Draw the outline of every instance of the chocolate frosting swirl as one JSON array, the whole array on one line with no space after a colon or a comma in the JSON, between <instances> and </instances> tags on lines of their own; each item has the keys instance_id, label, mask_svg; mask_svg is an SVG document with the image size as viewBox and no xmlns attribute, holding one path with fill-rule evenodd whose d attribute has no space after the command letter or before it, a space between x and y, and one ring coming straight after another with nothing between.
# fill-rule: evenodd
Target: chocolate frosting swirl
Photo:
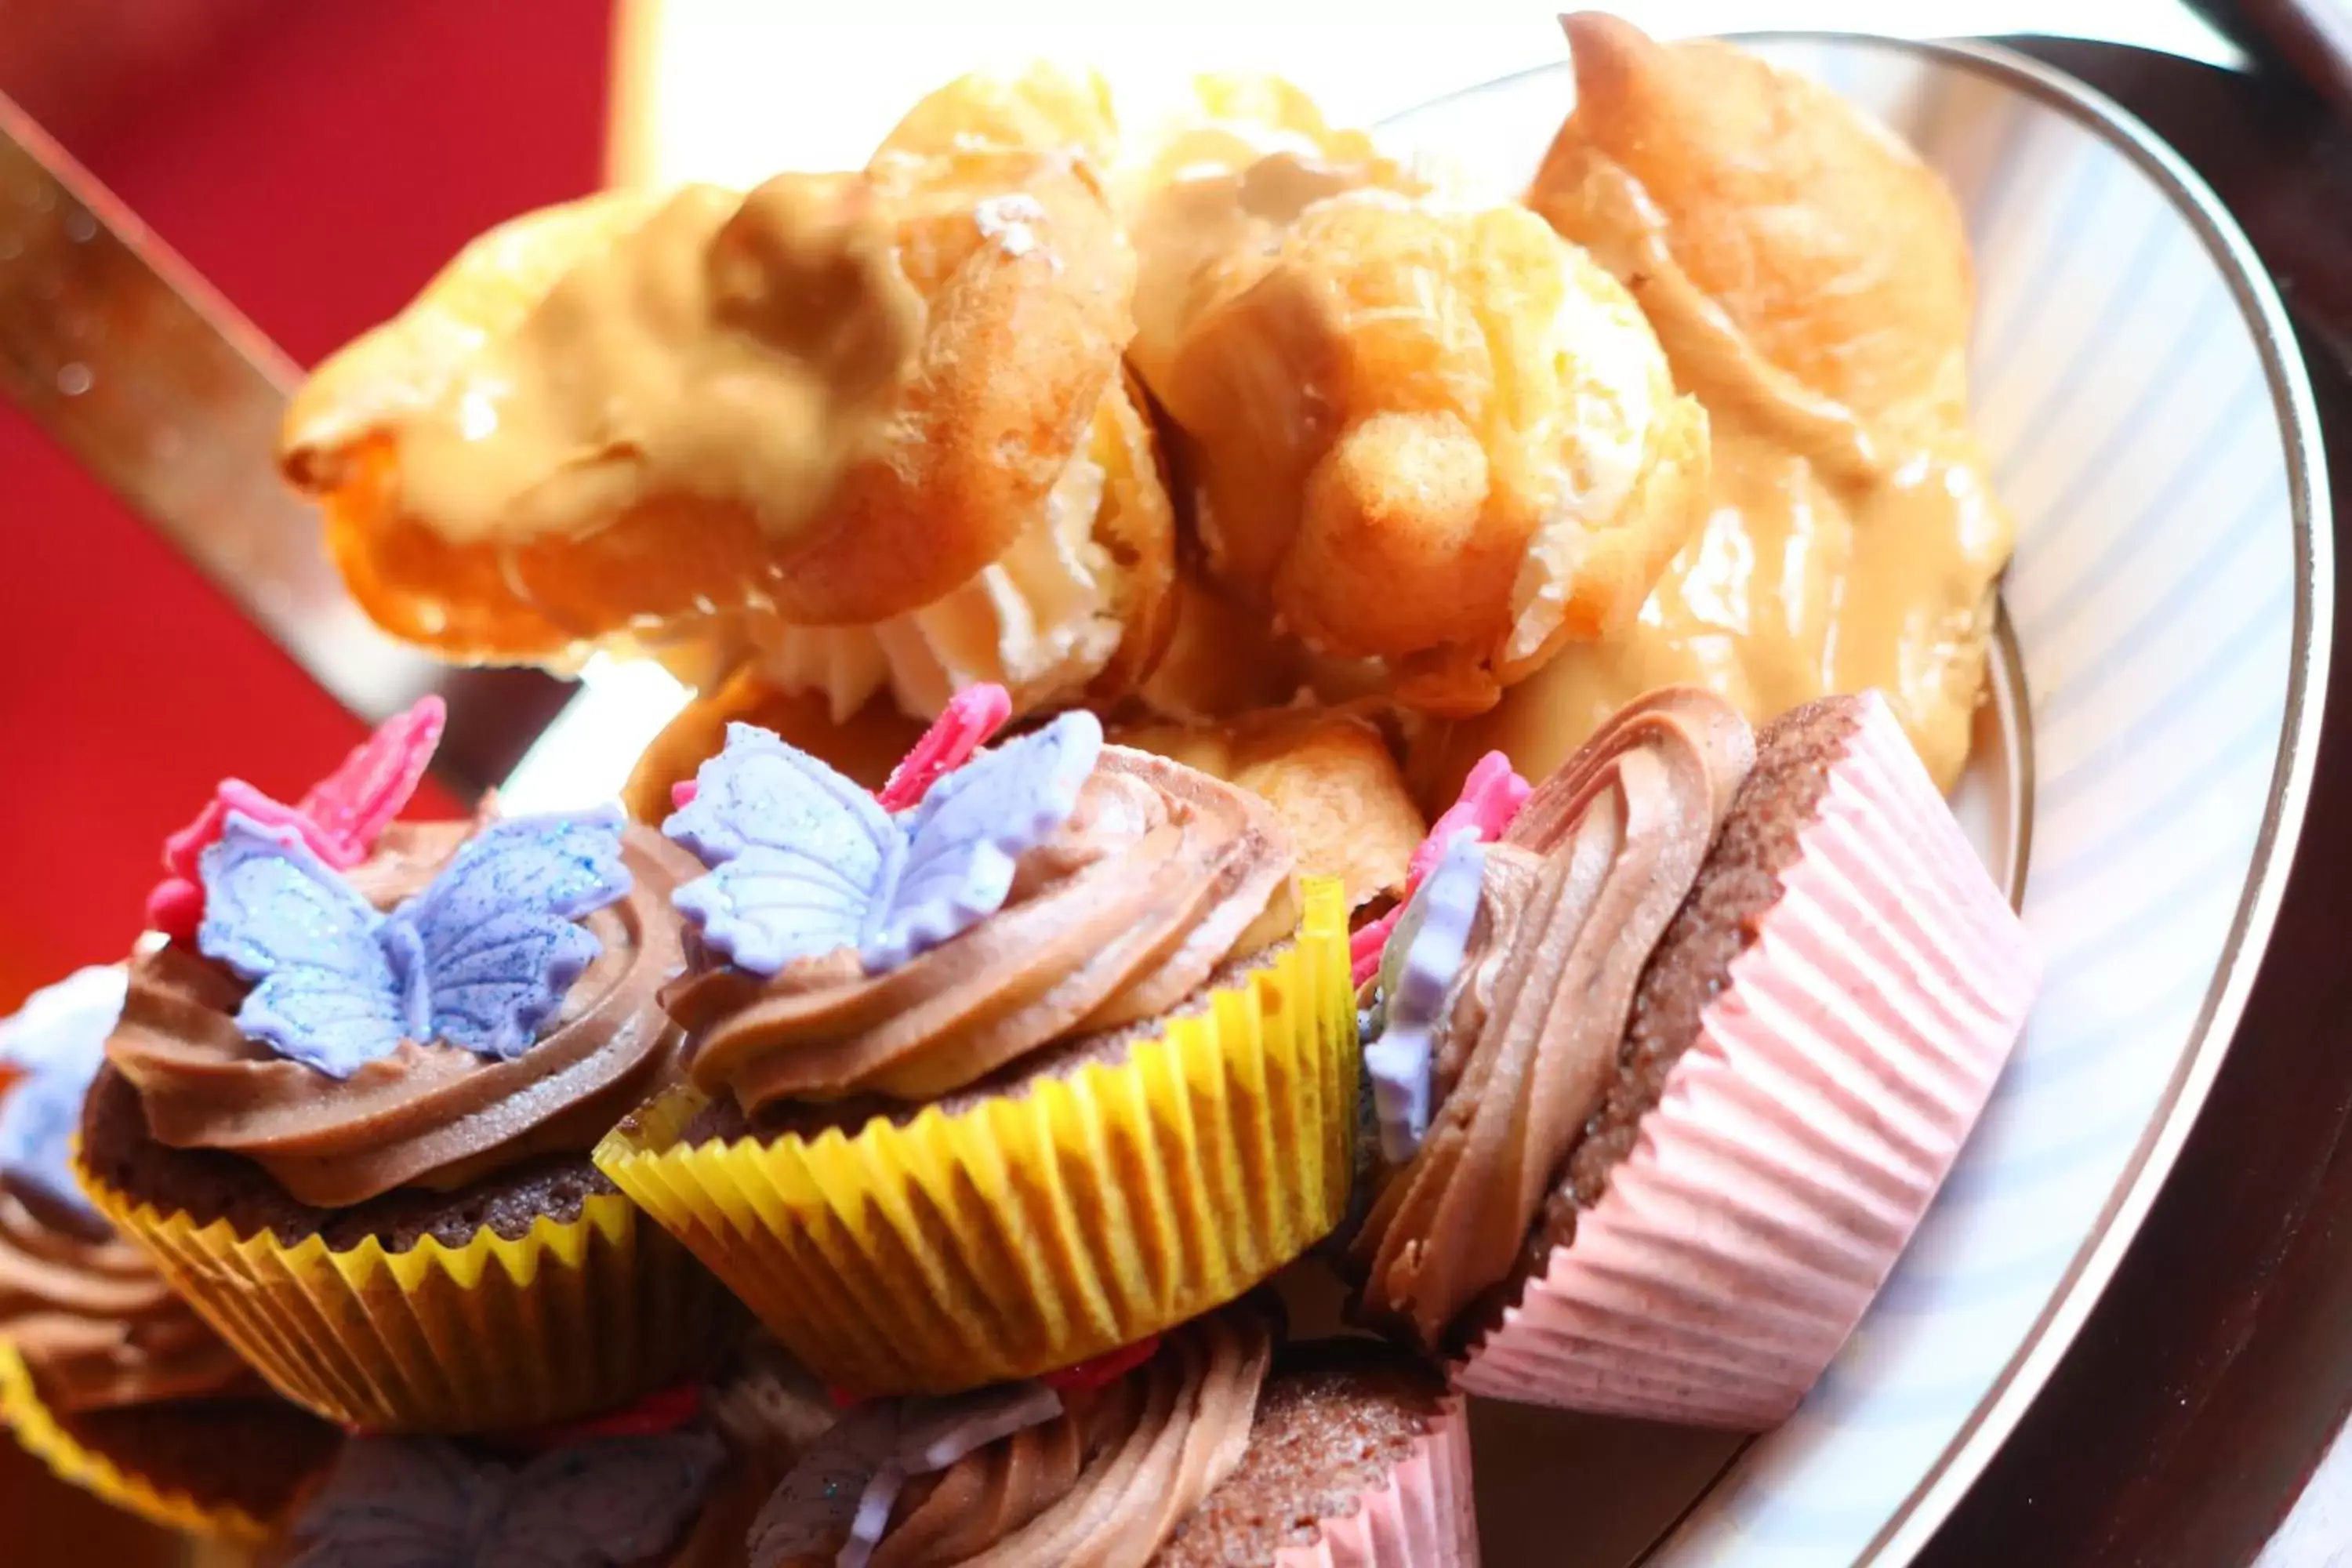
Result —
<instances>
[{"instance_id":1,"label":"chocolate frosting swirl","mask_svg":"<svg viewBox=\"0 0 2352 1568\"><path fill-rule=\"evenodd\" d=\"M900 1492L869 1568L1021 1568L1048 1563L1073 1568L1138 1568L1242 1461L1272 1352L1272 1331L1261 1312L1244 1307L1209 1315L1171 1334L1150 1362L1097 1390L1066 1394L1062 1415L974 1451L939 1473L915 1479ZM754 1546L751 1568L817 1568L832 1558L762 1556Z\"/></svg>"},{"instance_id":2,"label":"chocolate frosting swirl","mask_svg":"<svg viewBox=\"0 0 2352 1568\"><path fill-rule=\"evenodd\" d=\"M1660 935L1689 890L1755 752L1748 725L1727 702L1695 689L1667 689L1625 708L1534 794L1487 858L1480 904L1433 1076L1443 1102L1421 1147L1382 1190L1352 1252L1369 1275L1364 1302L1372 1316L1434 1347L1479 1295L1507 1276L1615 1068L1636 985Z\"/></svg>"},{"instance_id":3,"label":"chocolate frosting swirl","mask_svg":"<svg viewBox=\"0 0 2352 1568\"><path fill-rule=\"evenodd\" d=\"M1019 860L1010 897L994 916L896 969L867 976L848 950L792 965L766 982L730 969L697 973L664 993L672 1015L690 1032L689 1072L706 1092L731 1091L746 1113L782 1100L828 1100L865 1092L919 1101L966 1085L1067 1034L1114 1028L1164 1013L1202 984L1221 963L1289 933L1295 850L1269 808L1255 795L1160 757L1107 746L1065 826Z\"/></svg>"},{"instance_id":4,"label":"chocolate frosting swirl","mask_svg":"<svg viewBox=\"0 0 2352 1568\"><path fill-rule=\"evenodd\" d=\"M253 1382L253 1373L165 1285L144 1253L110 1230L36 1194L0 1188L0 1342L15 1345L46 1403L67 1414L231 1392Z\"/></svg>"},{"instance_id":5,"label":"chocolate frosting swirl","mask_svg":"<svg viewBox=\"0 0 2352 1568\"><path fill-rule=\"evenodd\" d=\"M670 893L700 868L655 831L634 825L624 833L622 857L632 879L628 894L583 918L601 947L534 1044L513 1061L488 1060L452 1045L410 1041L339 1081L278 1055L240 1031L234 1018L247 988L224 968L175 942L135 958L124 1015L107 1047L111 1063L137 1088L151 1134L173 1148L221 1150L254 1160L298 1201L329 1209L356 1204L406 1184L449 1190L534 1154L583 1152L652 1090L674 1061L677 1037L659 1005L658 991L685 963ZM473 824L394 825L351 880L374 904L387 910L422 889L471 833Z\"/></svg>"}]
</instances>

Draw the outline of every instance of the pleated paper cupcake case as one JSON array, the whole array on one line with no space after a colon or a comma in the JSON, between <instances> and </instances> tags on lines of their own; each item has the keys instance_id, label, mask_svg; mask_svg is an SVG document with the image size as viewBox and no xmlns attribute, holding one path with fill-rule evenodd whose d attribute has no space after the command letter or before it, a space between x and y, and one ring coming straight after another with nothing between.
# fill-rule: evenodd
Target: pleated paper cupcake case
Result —
<instances>
[{"instance_id":1,"label":"pleated paper cupcake case","mask_svg":"<svg viewBox=\"0 0 2352 1568\"><path fill-rule=\"evenodd\" d=\"M1847 1337L1896 1259L1972 1127L2023 1024L2038 970L2023 931L1984 873L1884 705L1869 713L1752 944L1740 957L1601 1199L1458 1370L1457 1385L1479 1394L1631 1416L1759 1431L1786 1418Z\"/></svg>"},{"instance_id":2,"label":"pleated paper cupcake case","mask_svg":"<svg viewBox=\"0 0 2352 1568\"><path fill-rule=\"evenodd\" d=\"M82 1182L112 1220L154 1256L168 1282L289 1400L363 1432L464 1432L540 1425L615 1406L696 1371L721 1351L741 1321L741 1310L695 1259L616 1194L590 1197L573 1222L541 1217L522 1238L509 1241L486 1229L458 1248L428 1237L395 1253L373 1238L338 1252L315 1235L289 1247L269 1234L242 1237L225 1220L200 1226L184 1214L165 1215L108 1189L83 1170Z\"/></svg>"},{"instance_id":3,"label":"pleated paper cupcake case","mask_svg":"<svg viewBox=\"0 0 2352 1568\"><path fill-rule=\"evenodd\" d=\"M1470 1439L1465 1402L1457 1396L1444 1400L1437 1420L1406 1459L1394 1466L1381 1484L1359 1495L1353 1512L1322 1521L1314 1543L1283 1548L1275 1558L1275 1568L1475 1568L1478 1562Z\"/></svg>"},{"instance_id":4,"label":"pleated paper cupcake case","mask_svg":"<svg viewBox=\"0 0 2352 1568\"><path fill-rule=\"evenodd\" d=\"M1235 1298L1327 1234L1342 1217L1349 1186L1359 1067L1343 910L1336 887L1315 886L1297 942L1115 1062L1097 1062L950 1114L932 1106L902 1125L877 1118L857 1132L687 1146L677 1141L703 1100L680 1090L608 1139L595 1158L607 1175L707 1261L816 1375L868 1394L946 1391L1034 1374L1116 1349Z\"/></svg>"},{"instance_id":5,"label":"pleated paper cupcake case","mask_svg":"<svg viewBox=\"0 0 2352 1568\"><path fill-rule=\"evenodd\" d=\"M161 1527L239 1544L257 1543L268 1538L273 1525L236 1505L205 1503L181 1489L163 1487L123 1468L107 1455L85 1446L64 1427L39 1396L23 1358L11 1344L0 1343L0 1419L22 1447L63 1480L89 1492L111 1505Z\"/></svg>"}]
</instances>

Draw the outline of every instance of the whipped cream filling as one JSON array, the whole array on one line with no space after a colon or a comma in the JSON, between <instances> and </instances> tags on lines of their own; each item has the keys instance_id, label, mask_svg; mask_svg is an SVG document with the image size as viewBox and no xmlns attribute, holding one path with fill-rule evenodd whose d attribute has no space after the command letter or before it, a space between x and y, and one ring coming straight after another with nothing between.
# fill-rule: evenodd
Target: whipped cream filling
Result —
<instances>
[{"instance_id":1,"label":"whipped cream filling","mask_svg":"<svg viewBox=\"0 0 2352 1568\"><path fill-rule=\"evenodd\" d=\"M1673 395L1660 372L1658 342L1632 298L1622 291L1570 287L1549 324L1550 351L1572 393L1531 445L1562 454L1553 469L1554 497L1529 544L1513 587L1513 621L1505 658L1523 659L1535 654L1560 625L1589 528L1608 524L1625 507L1642 473L1660 402ZM1593 265L1577 253L1570 265L1584 268Z\"/></svg>"},{"instance_id":2,"label":"whipped cream filling","mask_svg":"<svg viewBox=\"0 0 2352 1568\"><path fill-rule=\"evenodd\" d=\"M904 712L934 716L958 689L982 682L1003 685L1023 712L1073 699L1110 662L1123 634L1113 603L1112 562L1092 535L1108 485L1105 465L1082 450L1064 469L1040 515L1024 529L1005 552L949 594L916 610L868 626L799 626L780 624L755 631L761 673L784 689L824 692L835 721L845 721L886 688Z\"/></svg>"}]
</instances>

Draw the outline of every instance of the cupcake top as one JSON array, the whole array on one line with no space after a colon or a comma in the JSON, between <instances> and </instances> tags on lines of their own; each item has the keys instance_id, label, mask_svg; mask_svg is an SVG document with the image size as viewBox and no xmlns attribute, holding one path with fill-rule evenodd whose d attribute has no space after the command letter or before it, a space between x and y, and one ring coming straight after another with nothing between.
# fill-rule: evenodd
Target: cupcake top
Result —
<instances>
[{"instance_id":1,"label":"cupcake top","mask_svg":"<svg viewBox=\"0 0 2352 1568\"><path fill-rule=\"evenodd\" d=\"M824 1564L925 1568L969 1562L1095 1564L1149 1562L1159 1568L1275 1563L1285 1551L1316 1546L1328 1522L1356 1515L1363 1499L1416 1455L1447 1414L1442 1378L1402 1352L1370 1340L1340 1340L1277 1348L1278 1326L1256 1301L1244 1301L1183 1325L1134 1360L943 1399L906 1399L857 1406L808 1450L772 1496L751 1533L751 1568L815 1568Z\"/></svg>"},{"instance_id":2,"label":"cupcake top","mask_svg":"<svg viewBox=\"0 0 2352 1568\"><path fill-rule=\"evenodd\" d=\"M1528 797L1493 842L1456 830L1400 920L1383 952L1368 1063L1383 1112L1383 1151L1399 1163L1353 1246L1370 1316L1434 1347L1481 1295L1509 1274L1580 1137L1613 1081L1636 991L1656 945L1692 885L1755 755L1746 721L1724 700L1694 689L1666 689L1627 707Z\"/></svg>"},{"instance_id":3,"label":"cupcake top","mask_svg":"<svg viewBox=\"0 0 2352 1568\"><path fill-rule=\"evenodd\" d=\"M648 1568L690 1557L699 1521L725 1468L727 1451L715 1435L691 1426L667 1432L583 1437L525 1456L500 1457L483 1448L430 1438L358 1438L347 1444L323 1487L293 1526L288 1568L346 1568L357 1563L427 1563L455 1568Z\"/></svg>"},{"instance_id":4,"label":"cupcake top","mask_svg":"<svg viewBox=\"0 0 2352 1568\"><path fill-rule=\"evenodd\" d=\"M1295 851L1269 808L1248 793L1164 759L1104 744L1098 721L1081 710L961 763L922 793L884 791L896 814L819 761L765 731L737 724L666 830L712 870L679 890L677 906L698 935L696 970L665 994L672 1013L690 1032L689 1072L707 1092L730 1092L747 1114L782 1102L874 1094L906 1101L931 1099L975 1082L1052 1042L1144 1023L1181 1005L1223 967L1290 934Z\"/></svg>"},{"instance_id":5,"label":"cupcake top","mask_svg":"<svg viewBox=\"0 0 2352 1568\"><path fill-rule=\"evenodd\" d=\"M761 1510L750 1539L751 1568L814 1568L833 1563L908 1568L981 1558L1007 1563L1143 1563L1240 1463L1273 1352L1273 1325L1254 1305L1241 1305L1199 1319L1167 1335L1142 1363L1102 1383L1027 1381L941 1399L912 1398L860 1405L804 1454Z\"/></svg>"},{"instance_id":6,"label":"cupcake top","mask_svg":"<svg viewBox=\"0 0 2352 1568\"><path fill-rule=\"evenodd\" d=\"M312 831L270 821L238 800L215 812L210 839L194 854L201 903L193 942L172 941L134 957L123 1019L109 1045L110 1060L135 1089L149 1133L163 1145L245 1156L302 1204L333 1209L415 1184L447 1191L538 1154L581 1152L656 1086L672 1061L677 1037L658 1005L658 989L684 963L669 894L693 864L652 831L625 826L617 808L583 815L429 824L394 824L385 810L322 852Z\"/></svg>"},{"instance_id":7,"label":"cupcake top","mask_svg":"<svg viewBox=\"0 0 2352 1568\"><path fill-rule=\"evenodd\" d=\"M119 965L88 968L33 995L18 1014L0 1024L0 1067L17 1076L0 1095L0 1341L18 1351L45 1402L68 1414L226 1392L251 1380L249 1370L166 1287L144 1254L119 1237L79 1189L70 1170L70 1142L84 1097L103 1058L103 1045L122 1005L126 976Z\"/></svg>"}]
</instances>

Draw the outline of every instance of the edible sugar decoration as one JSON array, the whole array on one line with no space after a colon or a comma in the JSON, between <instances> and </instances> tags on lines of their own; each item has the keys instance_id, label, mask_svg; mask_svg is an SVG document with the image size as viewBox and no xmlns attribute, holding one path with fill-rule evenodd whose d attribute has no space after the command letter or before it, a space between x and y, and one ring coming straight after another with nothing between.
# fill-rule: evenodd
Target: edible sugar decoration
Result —
<instances>
[{"instance_id":1,"label":"edible sugar decoration","mask_svg":"<svg viewBox=\"0 0 2352 1568\"><path fill-rule=\"evenodd\" d=\"M1062 1393L1085 1393L1103 1387L1153 1358L1161 1345L1162 1335L1153 1334L1090 1359L1041 1375L1040 1381Z\"/></svg>"},{"instance_id":2,"label":"edible sugar decoration","mask_svg":"<svg viewBox=\"0 0 2352 1568\"><path fill-rule=\"evenodd\" d=\"M448 1441L433 1438L357 1438L344 1445L331 1478L291 1531L297 1550L288 1568L409 1568L427 1563L453 1568L623 1568L658 1558L684 1536L701 1510L727 1455L719 1439L704 1431L680 1431L656 1436L601 1437L547 1451L519 1466L473 1457Z\"/></svg>"},{"instance_id":3,"label":"edible sugar decoration","mask_svg":"<svg viewBox=\"0 0 2352 1568\"><path fill-rule=\"evenodd\" d=\"M766 1568L833 1549L837 1568L861 1568L880 1541L899 1492L909 1479L944 1469L983 1447L1059 1417L1064 1408L1059 1394L1041 1382L1004 1384L945 1398L909 1398L863 1405L849 1413L803 1454L764 1504L750 1534L751 1568Z\"/></svg>"},{"instance_id":4,"label":"edible sugar decoration","mask_svg":"<svg viewBox=\"0 0 2352 1568\"><path fill-rule=\"evenodd\" d=\"M1457 826L1441 858L1404 907L1381 963L1377 1032L1363 1047L1363 1064L1371 1086L1383 1159L1396 1164L1411 1158L1426 1134L1430 1119L1435 1037L1467 949L1479 905L1486 847L1475 826Z\"/></svg>"},{"instance_id":5,"label":"edible sugar decoration","mask_svg":"<svg viewBox=\"0 0 2352 1568\"><path fill-rule=\"evenodd\" d=\"M149 895L148 924L178 941L194 940L205 905L199 876L201 853L218 839L231 812L268 827L293 830L323 863L343 870L360 865L372 851L376 838L411 799L437 747L446 716L442 699L428 695L381 726L332 773L289 807L239 779L224 780L195 820L166 839L163 858L169 876Z\"/></svg>"},{"instance_id":6,"label":"edible sugar decoration","mask_svg":"<svg viewBox=\"0 0 2352 1568\"><path fill-rule=\"evenodd\" d=\"M507 1436L518 1447L535 1451L568 1447L594 1439L654 1436L678 1430L701 1414L703 1401L700 1387L691 1382L655 1391L632 1404L597 1415L511 1432Z\"/></svg>"},{"instance_id":7,"label":"edible sugar decoration","mask_svg":"<svg viewBox=\"0 0 2352 1568\"><path fill-rule=\"evenodd\" d=\"M698 770L695 799L667 820L663 830L712 869L677 890L673 902L714 957L763 978L798 960L853 948L868 973L887 971L971 928L1002 907L1011 889L1017 857L1042 843L1070 816L1104 743L1099 721L1081 710L1063 714L1039 731L984 752L932 784L916 807L895 815L826 763L752 726L731 724L725 748Z\"/></svg>"},{"instance_id":8,"label":"edible sugar decoration","mask_svg":"<svg viewBox=\"0 0 2352 1568\"><path fill-rule=\"evenodd\" d=\"M885 811L900 812L918 805L940 778L965 765L1007 723L1013 710L1009 693L1001 684L982 683L960 689L891 773L877 799Z\"/></svg>"},{"instance_id":9,"label":"edible sugar decoration","mask_svg":"<svg viewBox=\"0 0 2352 1568\"><path fill-rule=\"evenodd\" d=\"M1350 940L1351 982L1360 987L1378 972L1383 949L1412 894L1432 871L1457 833L1467 827L1484 843L1498 840L1527 800L1533 786L1514 770L1506 754L1496 750L1484 755L1469 773L1455 804L1441 816L1409 859L1405 900L1393 910L1353 933Z\"/></svg>"},{"instance_id":10,"label":"edible sugar decoration","mask_svg":"<svg viewBox=\"0 0 2352 1568\"><path fill-rule=\"evenodd\" d=\"M518 818L490 825L462 846L430 885L388 915L378 911L299 834L230 813L220 837L200 858L207 908L197 938L200 950L255 984L236 1014L239 1028L279 1054L339 1079L397 1049L404 1039L446 1042L486 1058L510 1059L526 1051L572 984L602 951L597 937L576 921L628 893L632 878L621 858L622 814L613 806L593 814Z\"/></svg>"},{"instance_id":11,"label":"edible sugar decoration","mask_svg":"<svg viewBox=\"0 0 2352 1568\"><path fill-rule=\"evenodd\" d=\"M1011 696L1002 685L982 683L960 689L893 771L876 797L885 811L898 812L919 804L932 784L948 773L961 767L1003 728L1011 716ZM684 809L698 796L698 781L682 779L671 786L673 809Z\"/></svg>"},{"instance_id":12,"label":"edible sugar decoration","mask_svg":"<svg viewBox=\"0 0 2352 1568\"><path fill-rule=\"evenodd\" d=\"M104 1044L121 1014L127 989L127 972L120 965L89 967L32 994L15 1016L0 1021L0 1065L16 1077L0 1094L0 1180L29 1190L83 1221L92 1236L105 1233L106 1223L83 1194L71 1171L70 1148L87 1091L104 1059Z\"/></svg>"}]
</instances>

